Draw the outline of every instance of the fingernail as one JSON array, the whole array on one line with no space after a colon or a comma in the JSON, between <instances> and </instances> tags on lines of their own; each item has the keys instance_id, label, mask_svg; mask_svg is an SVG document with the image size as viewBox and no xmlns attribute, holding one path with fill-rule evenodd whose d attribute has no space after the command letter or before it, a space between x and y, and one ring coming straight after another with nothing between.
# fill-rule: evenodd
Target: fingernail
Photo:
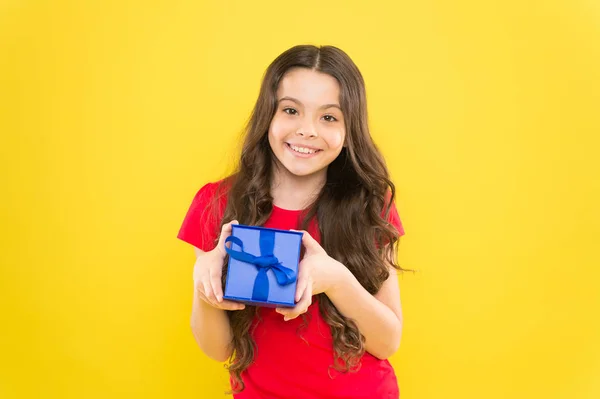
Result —
<instances>
[{"instance_id":1,"label":"fingernail","mask_svg":"<svg viewBox=\"0 0 600 399\"><path fill-rule=\"evenodd\" d=\"M218 302L222 302L223 298L221 296L217 296L217 298Z\"/></svg>"}]
</instances>

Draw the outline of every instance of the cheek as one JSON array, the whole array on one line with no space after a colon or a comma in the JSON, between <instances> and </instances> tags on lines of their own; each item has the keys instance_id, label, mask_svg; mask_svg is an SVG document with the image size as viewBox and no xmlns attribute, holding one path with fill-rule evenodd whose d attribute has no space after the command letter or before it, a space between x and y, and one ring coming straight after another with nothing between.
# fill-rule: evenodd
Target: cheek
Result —
<instances>
[{"instance_id":1,"label":"cheek","mask_svg":"<svg viewBox=\"0 0 600 399\"><path fill-rule=\"evenodd\" d=\"M269 136L274 139L282 139L286 137L293 129L292 123L284 118L278 118L277 116L272 119L269 130Z\"/></svg>"},{"instance_id":2,"label":"cheek","mask_svg":"<svg viewBox=\"0 0 600 399\"><path fill-rule=\"evenodd\" d=\"M340 148L342 147L344 143L345 133L343 129L334 132L330 132L327 136L326 140L329 148L334 149Z\"/></svg>"}]
</instances>

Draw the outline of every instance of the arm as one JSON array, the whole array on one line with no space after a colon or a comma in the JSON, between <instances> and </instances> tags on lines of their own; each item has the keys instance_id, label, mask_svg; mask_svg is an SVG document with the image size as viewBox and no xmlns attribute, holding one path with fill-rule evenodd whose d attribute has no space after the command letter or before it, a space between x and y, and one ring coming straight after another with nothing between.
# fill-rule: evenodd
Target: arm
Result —
<instances>
[{"instance_id":1,"label":"arm","mask_svg":"<svg viewBox=\"0 0 600 399\"><path fill-rule=\"evenodd\" d=\"M204 252L195 247L196 259L194 270L194 288L193 303L190 323L193 335L198 345L205 354L216 361L225 362L232 354L232 332L226 310L242 310L245 305L222 299L221 273L225 254L223 247L225 238L231 234L231 222L223 226L218 244L215 249L209 252Z\"/></svg>"},{"instance_id":2,"label":"arm","mask_svg":"<svg viewBox=\"0 0 600 399\"><path fill-rule=\"evenodd\" d=\"M347 268L338 262L332 259L333 262L337 262L341 277L338 283L333 285L326 293L338 310L345 316L352 319L356 322L361 333L366 337L366 350L374 356L380 359L386 359L395 353L399 348L402 331L402 316L399 285L396 270L390 266L390 275L377 294L373 296L367 291L363 287Z\"/></svg>"},{"instance_id":3,"label":"arm","mask_svg":"<svg viewBox=\"0 0 600 399\"><path fill-rule=\"evenodd\" d=\"M276 311L284 315L284 320L290 320L306 312L312 301L312 295L325 293L340 312L345 316L354 320L366 340L366 350L377 358L385 359L392 355L399 347L402 330L402 317L399 286L396 270L389 263L390 275L376 295L371 295L344 265L327 255L326 251L304 230L302 241L306 250L304 257L299 265L299 269L296 296L296 306L292 308L278 308Z\"/></svg>"},{"instance_id":4,"label":"arm","mask_svg":"<svg viewBox=\"0 0 600 399\"><path fill-rule=\"evenodd\" d=\"M230 345L232 334L230 324L225 310L213 307L203 299L204 295L200 290L194 289L193 301L191 317L191 329L196 342L202 351L208 356L213 359L224 363L231 356L231 350ZM198 261L206 253L194 247Z\"/></svg>"}]
</instances>

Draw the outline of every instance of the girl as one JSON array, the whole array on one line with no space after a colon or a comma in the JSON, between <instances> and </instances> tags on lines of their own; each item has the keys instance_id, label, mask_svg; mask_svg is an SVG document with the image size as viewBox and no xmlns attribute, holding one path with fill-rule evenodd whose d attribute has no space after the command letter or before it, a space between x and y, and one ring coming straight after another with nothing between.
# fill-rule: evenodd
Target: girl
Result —
<instances>
[{"instance_id":1,"label":"girl","mask_svg":"<svg viewBox=\"0 0 600 399\"><path fill-rule=\"evenodd\" d=\"M369 133L364 81L357 67L343 51L333 46L307 46L295 46L276 58L267 70L249 123L237 172L222 181L207 184L198 191L185 218L178 237L194 246L197 258L194 268L194 294L191 326L198 345L210 357L218 361L230 360L228 367L235 399L281 398L399 398L399 390L394 371L387 359L398 349L402 330L402 316L397 271L402 270L395 262L396 243L404 231L394 204L394 189L384 162ZM299 267L295 308L275 309L242 305L222 299L226 262L224 242L231 232L231 223L286 229L303 229L303 254Z\"/></svg>"}]
</instances>

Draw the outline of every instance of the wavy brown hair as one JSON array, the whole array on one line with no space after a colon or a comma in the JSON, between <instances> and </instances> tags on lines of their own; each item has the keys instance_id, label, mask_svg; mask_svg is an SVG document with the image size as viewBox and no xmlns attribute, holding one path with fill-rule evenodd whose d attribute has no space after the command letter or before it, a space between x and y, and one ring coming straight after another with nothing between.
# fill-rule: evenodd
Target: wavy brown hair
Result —
<instances>
[{"instance_id":1,"label":"wavy brown hair","mask_svg":"<svg viewBox=\"0 0 600 399\"><path fill-rule=\"evenodd\" d=\"M221 194L229 196L221 224L234 219L245 225L264 225L273 210L273 200L270 191L275 164L274 156L268 141L268 129L278 106L276 94L280 81L290 68L301 67L325 73L337 79L340 86L340 103L346 125L346 145L338 157L328 166L326 182L316 199L304 212L301 229L306 229L310 221L316 218L320 233L322 246L328 254L346 266L369 293L376 294L389 275L388 263L398 270L404 270L396 262L396 244L399 232L386 220L396 193L382 156L371 138L367 122L367 110L364 80L358 68L344 51L332 46L299 45L287 50L275 59L266 70L258 98L247 126L239 164L231 176L223 180ZM331 329L334 353L331 366L342 372L354 371L360 367L360 360L365 351L365 341L355 322L341 314L325 294L320 294L318 302L322 316ZM253 362L255 347L250 330L253 320L258 315L256 306L247 306L244 310L228 312L233 335L231 344L233 351L228 368L232 378L234 392L245 388L240 374ZM223 280L227 272L225 264Z\"/></svg>"}]
</instances>

